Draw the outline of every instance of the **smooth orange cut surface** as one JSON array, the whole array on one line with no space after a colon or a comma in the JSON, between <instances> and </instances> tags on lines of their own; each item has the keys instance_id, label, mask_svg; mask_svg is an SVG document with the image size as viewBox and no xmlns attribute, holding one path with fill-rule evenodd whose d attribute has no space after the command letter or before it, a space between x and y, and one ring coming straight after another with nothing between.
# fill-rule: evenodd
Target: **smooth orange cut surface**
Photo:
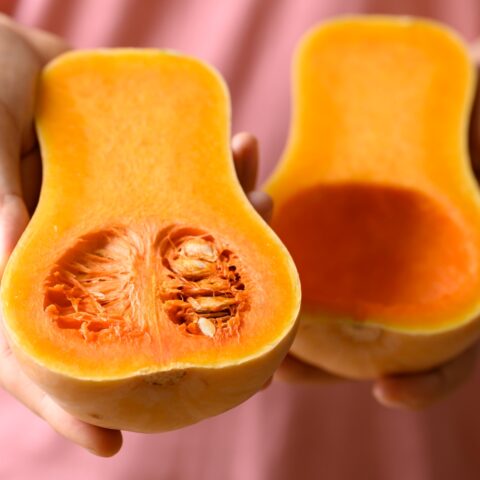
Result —
<instances>
[{"instance_id":1,"label":"smooth orange cut surface","mask_svg":"<svg viewBox=\"0 0 480 480\"><path fill-rule=\"evenodd\" d=\"M442 331L467 323L480 312L480 199L467 154L467 125L474 84L474 70L465 48L451 32L430 22L403 18L359 17L333 21L311 31L303 40L297 52L294 68L294 110L289 141L280 165L266 187L275 200L273 226L289 249L299 269L304 295L303 309L311 315L342 317L349 320L405 331Z\"/></svg>"}]
</instances>

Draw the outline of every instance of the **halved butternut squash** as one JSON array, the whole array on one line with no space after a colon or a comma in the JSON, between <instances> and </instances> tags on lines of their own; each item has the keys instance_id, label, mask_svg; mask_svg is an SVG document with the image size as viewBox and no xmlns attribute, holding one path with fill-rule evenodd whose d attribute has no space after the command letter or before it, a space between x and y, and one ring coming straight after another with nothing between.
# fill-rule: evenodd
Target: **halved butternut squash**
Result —
<instances>
[{"instance_id":1,"label":"halved butternut squash","mask_svg":"<svg viewBox=\"0 0 480 480\"><path fill-rule=\"evenodd\" d=\"M42 74L36 120L44 165L44 181L38 208L9 261L2 282L2 300L5 325L9 341L29 375L70 413L86 421L106 427L149 432L178 428L230 409L260 389L284 357L293 339L301 295L295 267L283 245L250 205L236 178L229 146L229 96L221 76L200 61L177 54L157 51L124 49L67 53L51 63Z\"/></svg>"},{"instance_id":2,"label":"halved butternut squash","mask_svg":"<svg viewBox=\"0 0 480 480\"><path fill-rule=\"evenodd\" d=\"M289 249L299 270L303 295L301 323L292 351L299 358L337 373L358 378L428 369L454 356L478 339L480 328L480 198L467 153L467 130L476 76L466 48L457 36L444 27L428 21L401 17L359 17L337 19L313 29L301 40L294 63L294 107L290 136L281 163L266 187L276 201L272 226Z\"/></svg>"}]
</instances>

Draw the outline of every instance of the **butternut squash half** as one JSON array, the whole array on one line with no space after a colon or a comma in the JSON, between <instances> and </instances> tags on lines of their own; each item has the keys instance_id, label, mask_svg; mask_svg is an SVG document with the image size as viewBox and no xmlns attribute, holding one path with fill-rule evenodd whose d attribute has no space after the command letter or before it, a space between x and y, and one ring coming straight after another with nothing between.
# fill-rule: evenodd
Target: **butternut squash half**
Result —
<instances>
[{"instance_id":1,"label":"butternut squash half","mask_svg":"<svg viewBox=\"0 0 480 480\"><path fill-rule=\"evenodd\" d=\"M38 209L10 259L2 281L2 305L7 336L27 373L68 411L87 422L106 427L151 432L179 428L235 406L259 390L285 356L293 339L300 299L300 290L295 267L282 243L252 208L237 181L229 148L229 96L221 76L200 61L173 53L127 49L67 53L46 67L40 80L37 124L44 166L44 179Z\"/></svg>"},{"instance_id":2,"label":"butternut squash half","mask_svg":"<svg viewBox=\"0 0 480 480\"><path fill-rule=\"evenodd\" d=\"M480 331L480 198L467 153L467 130L475 83L474 68L464 45L451 31L432 22L408 18L372 17L343 18L312 29L302 40L296 54L293 70L294 91L293 116L289 140L279 167L266 186L276 203L272 225L294 258L300 274L303 296L300 327L292 351L300 359L343 375L360 378L428 369L453 357L477 339Z\"/></svg>"}]
</instances>

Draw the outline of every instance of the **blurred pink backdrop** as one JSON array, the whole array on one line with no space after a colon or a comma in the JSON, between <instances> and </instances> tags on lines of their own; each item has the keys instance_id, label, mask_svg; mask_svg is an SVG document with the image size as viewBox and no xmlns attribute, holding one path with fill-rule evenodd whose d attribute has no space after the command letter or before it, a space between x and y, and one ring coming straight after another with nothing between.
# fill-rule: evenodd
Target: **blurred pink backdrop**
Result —
<instances>
[{"instance_id":1,"label":"blurred pink backdrop","mask_svg":"<svg viewBox=\"0 0 480 480\"><path fill-rule=\"evenodd\" d=\"M297 385L275 384L233 411L180 431L154 435L126 434L124 447L118 456L108 459L97 458L58 437L50 428L4 392L0 390L0 480L100 479L105 480L155 479L238 480L342 479L373 480L472 480L480 478L480 416L477 412L480 395L479 368L474 378L453 396L424 412L389 411L375 403L368 384L348 382L332 385ZM480 34L480 2L476 0L324 0L18 0L0 0L0 10L12 16L22 24L45 29L65 37L73 47L84 48L107 46L144 46L175 49L201 58L215 65L225 77L231 90L233 113L233 132L249 130L259 137L261 148L261 180L265 179L278 160L287 136L289 120L290 59L295 44L304 32L319 21L340 14L365 12L420 15L438 19L452 26L470 41Z\"/></svg>"}]
</instances>

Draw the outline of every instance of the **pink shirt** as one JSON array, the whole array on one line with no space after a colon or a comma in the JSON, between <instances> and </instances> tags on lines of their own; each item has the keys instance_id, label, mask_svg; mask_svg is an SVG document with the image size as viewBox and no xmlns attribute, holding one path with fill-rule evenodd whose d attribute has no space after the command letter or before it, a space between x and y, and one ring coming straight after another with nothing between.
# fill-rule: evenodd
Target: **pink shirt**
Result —
<instances>
[{"instance_id":1,"label":"pink shirt","mask_svg":"<svg viewBox=\"0 0 480 480\"><path fill-rule=\"evenodd\" d=\"M46 425L5 393L0 390L0 480L100 479L235 480L345 479L370 480L472 480L480 478L480 416L478 412L479 389L478 376L453 396L424 412L405 412L381 408L372 398L367 384L347 382L332 386L275 384L234 410L183 430L155 435L126 434L124 447L119 455L110 459L97 458L62 439ZM23 24L52 31L65 37L74 47L121 46L144 46L173 48L201 58L215 65L224 75L231 89L233 109L233 131L247 130L256 134L260 140L262 157L261 178L265 179L276 163L285 142L289 123L290 59L295 44L303 32L319 21L338 14L363 12L420 15L436 18L454 27L470 41L480 34L480 2L472 0L150 0L0 0L0 11L7 12Z\"/></svg>"}]
</instances>

